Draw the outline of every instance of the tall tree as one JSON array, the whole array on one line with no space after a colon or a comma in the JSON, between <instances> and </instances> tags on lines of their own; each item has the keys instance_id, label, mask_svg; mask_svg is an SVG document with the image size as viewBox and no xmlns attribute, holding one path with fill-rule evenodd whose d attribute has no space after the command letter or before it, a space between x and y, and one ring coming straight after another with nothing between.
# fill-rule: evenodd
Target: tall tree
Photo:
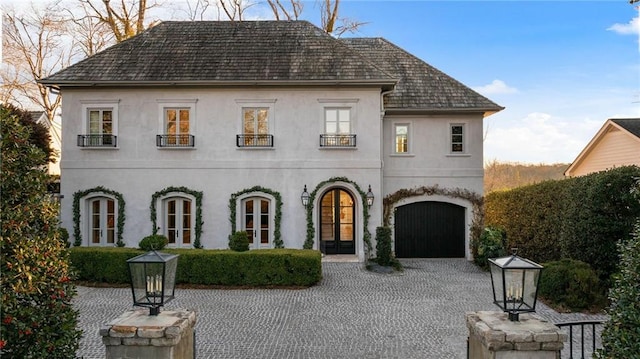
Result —
<instances>
[{"instance_id":1,"label":"tall tree","mask_svg":"<svg viewBox=\"0 0 640 359\"><path fill-rule=\"evenodd\" d=\"M116 42L121 42L142 32L148 27L146 18L148 11L160 5L155 0L148 4L146 0L121 0L117 1L105 0L79 0L86 10L86 16L93 18L106 25L114 35Z\"/></svg>"},{"instance_id":2,"label":"tall tree","mask_svg":"<svg viewBox=\"0 0 640 359\"><path fill-rule=\"evenodd\" d=\"M3 48L8 55L2 70L3 85L1 98L7 103L21 104L25 107L34 103L44 110L51 124L61 104L61 96L45 86L38 84L38 80L46 77L70 65L74 56L73 49L73 38L68 35L67 23L59 13L54 8L54 3L42 8L38 8L33 4L29 13L19 13L10 9L5 11L3 18Z\"/></svg>"}]
</instances>

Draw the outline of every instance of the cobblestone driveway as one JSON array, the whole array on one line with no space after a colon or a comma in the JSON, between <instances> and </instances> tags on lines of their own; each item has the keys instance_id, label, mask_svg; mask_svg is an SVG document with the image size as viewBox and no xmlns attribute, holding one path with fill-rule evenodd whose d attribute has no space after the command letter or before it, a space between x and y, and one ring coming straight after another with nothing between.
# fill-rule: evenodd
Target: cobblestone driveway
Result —
<instances>
[{"instance_id":1,"label":"cobblestone driveway","mask_svg":"<svg viewBox=\"0 0 640 359\"><path fill-rule=\"evenodd\" d=\"M196 336L197 358L439 358L465 358L467 331L464 316L465 311L498 310L492 303L490 276L463 259L423 259L417 260L402 260L406 272L399 275L385 275L368 272L358 263L323 263L323 281L312 288L295 290L262 289L240 290L176 290L176 299L168 304L167 309L188 308L197 312ZM95 288L79 287L74 305L80 312L80 325L85 333L78 356L86 358L104 358L105 351L98 333L100 327L130 308L131 296L129 288ZM552 321L576 319L562 316L541 305L538 313Z\"/></svg>"}]
</instances>

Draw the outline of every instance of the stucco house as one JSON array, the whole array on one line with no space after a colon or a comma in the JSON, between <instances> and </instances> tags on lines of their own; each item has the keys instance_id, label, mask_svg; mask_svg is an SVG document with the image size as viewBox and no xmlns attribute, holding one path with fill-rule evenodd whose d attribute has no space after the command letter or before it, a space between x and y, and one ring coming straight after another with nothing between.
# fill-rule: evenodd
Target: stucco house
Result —
<instances>
[{"instance_id":1,"label":"stucco house","mask_svg":"<svg viewBox=\"0 0 640 359\"><path fill-rule=\"evenodd\" d=\"M119 241L133 248L145 236L155 232L168 236L171 247L226 248L232 231L247 230L251 238L251 248L315 248L326 254L348 254L362 261L375 251L375 228L384 224L392 225L395 253L400 257L471 257L469 243L483 189L483 118L503 108L383 38L335 39L306 21L254 21L250 22L165 22L40 81L63 93L63 134L61 171L62 225L70 230L71 240L82 246L115 246ZM367 194L374 197L371 206L367 202ZM309 195L306 207L300 199Z\"/></svg>"},{"instance_id":2,"label":"stucco house","mask_svg":"<svg viewBox=\"0 0 640 359\"><path fill-rule=\"evenodd\" d=\"M580 153L565 172L565 176L572 177L581 176L621 166L634 165L640 166L640 118L626 118L622 119L608 119L592 139Z\"/></svg>"}]
</instances>

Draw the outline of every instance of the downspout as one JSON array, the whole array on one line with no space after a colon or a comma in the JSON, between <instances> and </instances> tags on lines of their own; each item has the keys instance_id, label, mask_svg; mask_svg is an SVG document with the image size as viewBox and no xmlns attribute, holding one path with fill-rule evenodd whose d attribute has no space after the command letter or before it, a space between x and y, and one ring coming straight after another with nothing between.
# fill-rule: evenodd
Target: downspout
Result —
<instances>
[{"instance_id":1,"label":"downspout","mask_svg":"<svg viewBox=\"0 0 640 359\"><path fill-rule=\"evenodd\" d=\"M383 180L384 164L384 132L383 130L384 126L384 122L383 122L385 114L384 101L384 96L393 92L394 90L390 90L381 92L380 99L380 127L381 131L380 142L380 152L381 166L379 182L381 185L380 191L380 195L379 195L382 206L380 207L382 210L380 214L381 224L384 225L384 204L383 200L384 196L384 184Z\"/></svg>"}]
</instances>

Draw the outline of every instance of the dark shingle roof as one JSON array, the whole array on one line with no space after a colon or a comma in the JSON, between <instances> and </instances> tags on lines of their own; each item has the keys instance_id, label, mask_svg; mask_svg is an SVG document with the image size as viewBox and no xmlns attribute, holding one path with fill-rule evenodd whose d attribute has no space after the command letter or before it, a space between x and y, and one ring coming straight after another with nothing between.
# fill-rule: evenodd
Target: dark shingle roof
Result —
<instances>
[{"instance_id":1,"label":"dark shingle roof","mask_svg":"<svg viewBox=\"0 0 640 359\"><path fill-rule=\"evenodd\" d=\"M611 121L628 131L637 137L640 138L640 118L627 118L625 119L611 119Z\"/></svg>"},{"instance_id":2,"label":"dark shingle roof","mask_svg":"<svg viewBox=\"0 0 640 359\"><path fill-rule=\"evenodd\" d=\"M399 79L394 91L385 97L385 108L390 109L436 110L466 110L499 111L504 108L481 95L444 73L402 49L382 38L346 38L341 40L355 50L361 52L364 56L373 61L385 71Z\"/></svg>"},{"instance_id":3,"label":"dark shingle roof","mask_svg":"<svg viewBox=\"0 0 640 359\"><path fill-rule=\"evenodd\" d=\"M203 21L198 22L164 22L134 37L101 52L40 81L44 84L58 87L103 85L120 86L151 85L203 85L264 84L273 85L354 84L359 85L366 84L379 86L386 91L396 86L393 92L385 96L386 109L401 111L456 111L497 112L503 108L426 63L382 38L335 39L307 21L247 21L243 22Z\"/></svg>"},{"instance_id":4,"label":"dark shingle roof","mask_svg":"<svg viewBox=\"0 0 640 359\"><path fill-rule=\"evenodd\" d=\"M346 46L306 21L252 21L240 22L218 21L200 21L196 22L164 22L136 36L67 68L41 81L45 84L59 85L89 83L117 83L174 82L185 83L266 81L289 82L301 81L382 82L392 85L395 80Z\"/></svg>"}]
</instances>

